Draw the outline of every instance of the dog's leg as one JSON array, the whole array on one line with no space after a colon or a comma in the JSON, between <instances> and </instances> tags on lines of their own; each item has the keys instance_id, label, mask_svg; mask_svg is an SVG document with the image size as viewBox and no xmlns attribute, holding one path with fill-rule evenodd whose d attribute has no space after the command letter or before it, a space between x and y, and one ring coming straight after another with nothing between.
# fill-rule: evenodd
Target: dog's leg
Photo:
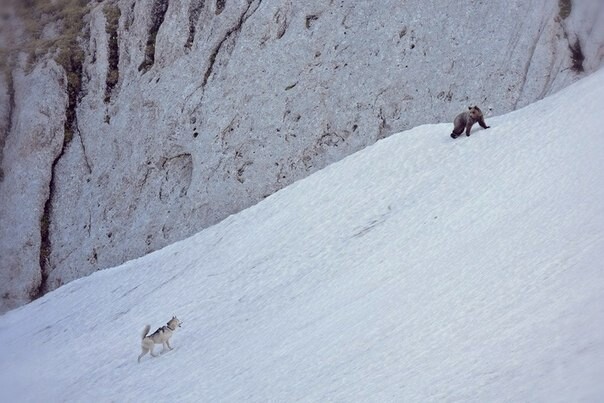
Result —
<instances>
[{"instance_id":1,"label":"dog's leg","mask_svg":"<svg viewBox=\"0 0 604 403\"><path fill-rule=\"evenodd\" d=\"M151 346L150 351L151 356L156 357L159 355L155 354L154 354L153 350L154 346Z\"/></svg>"},{"instance_id":2,"label":"dog's leg","mask_svg":"<svg viewBox=\"0 0 604 403\"><path fill-rule=\"evenodd\" d=\"M166 342L167 346L168 346L169 350L173 350L173 347L170 345L169 340L169 338Z\"/></svg>"},{"instance_id":3,"label":"dog's leg","mask_svg":"<svg viewBox=\"0 0 604 403\"><path fill-rule=\"evenodd\" d=\"M138 362L139 364L141 359L147 352L148 354L149 350L147 348L143 347L142 350L141 354L138 357Z\"/></svg>"},{"instance_id":4,"label":"dog's leg","mask_svg":"<svg viewBox=\"0 0 604 403\"><path fill-rule=\"evenodd\" d=\"M162 345L162 351L159 353L162 354L166 352L166 342L163 342Z\"/></svg>"}]
</instances>

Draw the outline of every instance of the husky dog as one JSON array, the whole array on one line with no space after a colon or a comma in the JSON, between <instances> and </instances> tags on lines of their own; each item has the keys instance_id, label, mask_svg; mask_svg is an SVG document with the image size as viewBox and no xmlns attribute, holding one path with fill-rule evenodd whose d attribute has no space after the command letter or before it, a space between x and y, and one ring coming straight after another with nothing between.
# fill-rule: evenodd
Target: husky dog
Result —
<instances>
[{"instance_id":1,"label":"husky dog","mask_svg":"<svg viewBox=\"0 0 604 403\"><path fill-rule=\"evenodd\" d=\"M450 136L454 139L458 137L462 134L465 128L466 136L470 136L470 130L474 123L478 122L481 127L485 129L490 128L485 123L482 111L476 106L470 106L466 112L463 112L456 116L454 123L454 129Z\"/></svg>"},{"instance_id":2,"label":"husky dog","mask_svg":"<svg viewBox=\"0 0 604 403\"><path fill-rule=\"evenodd\" d=\"M140 360L148 351L154 357L158 356L153 353L154 344L163 344L163 348L161 352L163 354L166 350L166 346L169 350L173 350L168 341L177 327L181 327L182 322L174 316L166 325L159 328L149 336L150 325L146 325L142 334L142 352L138 357L138 361L140 364Z\"/></svg>"}]
</instances>

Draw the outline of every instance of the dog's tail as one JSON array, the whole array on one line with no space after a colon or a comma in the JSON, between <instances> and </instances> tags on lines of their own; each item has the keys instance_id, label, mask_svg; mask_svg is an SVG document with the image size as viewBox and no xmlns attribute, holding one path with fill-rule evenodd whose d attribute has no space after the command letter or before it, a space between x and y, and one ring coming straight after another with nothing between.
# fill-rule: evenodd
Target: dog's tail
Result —
<instances>
[{"instance_id":1,"label":"dog's tail","mask_svg":"<svg viewBox=\"0 0 604 403\"><path fill-rule=\"evenodd\" d=\"M143 331L142 336L141 338L144 339L148 334L150 330L150 325L146 325Z\"/></svg>"}]
</instances>

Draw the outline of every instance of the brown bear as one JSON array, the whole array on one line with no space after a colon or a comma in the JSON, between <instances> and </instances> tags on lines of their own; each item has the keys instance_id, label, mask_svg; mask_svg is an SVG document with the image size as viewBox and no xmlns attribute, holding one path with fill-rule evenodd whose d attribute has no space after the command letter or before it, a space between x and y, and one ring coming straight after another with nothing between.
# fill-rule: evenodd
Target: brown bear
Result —
<instances>
[{"instance_id":1,"label":"brown bear","mask_svg":"<svg viewBox=\"0 0 604 403\"><path fill-rule=\"evenodd\" d=\"M454 121L454 129L450 136L454 139L460 136L463 132L465 127L466 136L470 136L471 127L472 127L474 123L478 122L481 127L485 129L489 128L491 126L487 126L484 120L483 115L479 107L475 106L470 106L468 111L460 113L461 114L457 115Z\"/></svg>"}]
</instances>

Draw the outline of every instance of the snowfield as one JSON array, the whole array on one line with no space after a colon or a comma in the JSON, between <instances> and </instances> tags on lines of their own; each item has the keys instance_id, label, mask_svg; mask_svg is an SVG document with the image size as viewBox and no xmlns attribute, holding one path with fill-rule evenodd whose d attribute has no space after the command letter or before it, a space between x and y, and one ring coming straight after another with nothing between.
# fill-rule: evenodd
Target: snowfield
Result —
<instances>
[{"instance_id":1,"label":"snowfield","mask_svg":"<svg viewBox=\"0 0 604 403\"><path fill-rule=\"evenodd\" d=\"M383 140L288 187L256 205L192 237L144 257L70 283L25 306L0 316L0 386L4 401L134 401L255 402L514 401L604 401L604 69L556 94L511 114L485 118L490 130L474 127L471 138L450 139L452 122L420 126ZM174 313L184 322L171 341L175 349L157 358L144 357L139 365L140 333L147 322L155 329L166 323Z\"/></svg>"}]
</instances>

